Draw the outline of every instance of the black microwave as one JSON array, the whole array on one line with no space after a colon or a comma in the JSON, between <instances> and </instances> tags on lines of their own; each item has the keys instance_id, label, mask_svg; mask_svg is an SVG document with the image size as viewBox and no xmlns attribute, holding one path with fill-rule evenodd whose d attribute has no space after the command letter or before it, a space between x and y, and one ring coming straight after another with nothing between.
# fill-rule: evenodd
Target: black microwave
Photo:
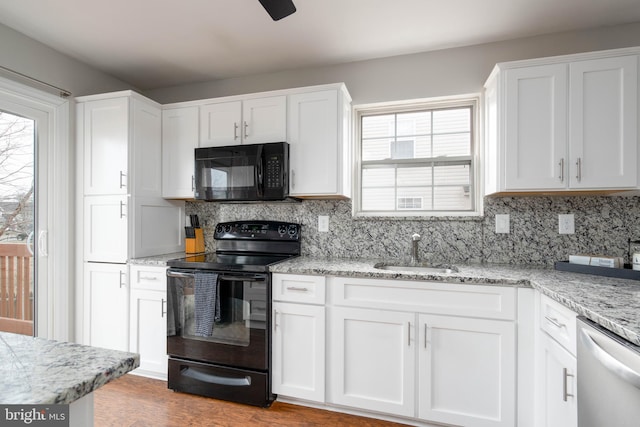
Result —
<instances>
[{"instance_id":1,"label":"black microwave","mask_svg":"<svg viewBox=\"0 0 640 427\"><path fill-rule=\"evenodd\" d=\"M282 200L288 197L289 191L288 171L289 167L289 144L285 142L200 148L195 148L195 199L210 201L247 201Z\"/></svg>"}]
</instances>

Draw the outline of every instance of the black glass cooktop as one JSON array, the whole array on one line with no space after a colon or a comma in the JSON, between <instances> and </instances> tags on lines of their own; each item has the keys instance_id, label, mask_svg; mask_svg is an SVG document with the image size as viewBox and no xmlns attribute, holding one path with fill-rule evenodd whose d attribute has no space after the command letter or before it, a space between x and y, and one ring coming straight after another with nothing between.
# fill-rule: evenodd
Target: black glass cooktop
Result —
<instances>
[{"instance_id":1,"label":"black glass cooktop","mask_svg":"<svg viewBox=\"0 0 640 427\"><path fill-rule=\"evenodd\" d=\"M297 256L298 255L266 254L238 254L216 253L206 253L170 260L166 263L170 267L192 269L201 269L231 271L266 272L269 266Z\"/></svg>"}]
</instances>

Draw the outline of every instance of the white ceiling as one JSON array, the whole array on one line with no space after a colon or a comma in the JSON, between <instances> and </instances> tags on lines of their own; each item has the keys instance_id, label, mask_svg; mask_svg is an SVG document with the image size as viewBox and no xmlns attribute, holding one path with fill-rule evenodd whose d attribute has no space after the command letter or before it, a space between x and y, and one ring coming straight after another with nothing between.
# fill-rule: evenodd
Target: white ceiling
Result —
<instances>
[{"instance_id":1,"label":"white ceiling","mask_svg":"<svg viewBox=\"0 0 640 427\"><path fill-rule=\"evenodd\" d=\"M294 0L298 12L277 22L273 22L257 0L0 0L0 22L55 49L116 77L142 90L304 67L325 65L490 42L541 34L606 26L640 21L640 2L636 0Z\"/></svg>"}]
</instances>

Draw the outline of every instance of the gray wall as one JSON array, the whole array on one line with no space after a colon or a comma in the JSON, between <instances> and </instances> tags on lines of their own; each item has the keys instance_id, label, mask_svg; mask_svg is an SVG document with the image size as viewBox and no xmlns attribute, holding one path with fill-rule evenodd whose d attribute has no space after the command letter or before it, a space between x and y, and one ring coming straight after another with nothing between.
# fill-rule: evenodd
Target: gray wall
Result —
<instances>
[{"instance_id":1,"label":"gray wall","mask_svg":"<svg viewBox=\"0 0 640 427\"><path fill-rule=\"evenodd\" d=\"M562 33L417 54L392 57L317 68L301 69L179 86L147 91L145 94L161 103L168 103L329 83L345 82L355 105L359 104L480 92L485 81L494 65L499 62L590 51L636 46L640 45L640 23L599 28L594 30Z\"/></svg>"},{"instance_id":2,"label":"gray wall","mask_svg":"<svg viewBox=\"0 0 640 427\"><path fill-rule=\"evenodd\" d=\"M59 52L6 26L0 24L0 65L13 70L69 91L75 96L86 95L134 88L130 85ZM0 76L25 83L15 76L0 70Z\"/></svg>"}]
</instances>

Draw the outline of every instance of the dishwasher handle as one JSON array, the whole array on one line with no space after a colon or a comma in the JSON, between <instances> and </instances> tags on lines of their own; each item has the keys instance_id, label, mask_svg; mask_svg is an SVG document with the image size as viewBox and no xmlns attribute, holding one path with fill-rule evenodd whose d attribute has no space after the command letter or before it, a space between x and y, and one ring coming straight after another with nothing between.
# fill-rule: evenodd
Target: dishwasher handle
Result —
<instances>
[{"instance_id":1,"label":"dishwasher handle","mask_svg":"<svg viewBox=\"0 0 640 427\"><path fill-rule=\"evenodd\" d=\"M592 354L595 359L611 372L621 378L621 379L639 389L640 389L640 374L629 367L617 359L606 351L594 340L586 329L580 329L580 340L587 350Z\"/></svg>"}]
</instances>

